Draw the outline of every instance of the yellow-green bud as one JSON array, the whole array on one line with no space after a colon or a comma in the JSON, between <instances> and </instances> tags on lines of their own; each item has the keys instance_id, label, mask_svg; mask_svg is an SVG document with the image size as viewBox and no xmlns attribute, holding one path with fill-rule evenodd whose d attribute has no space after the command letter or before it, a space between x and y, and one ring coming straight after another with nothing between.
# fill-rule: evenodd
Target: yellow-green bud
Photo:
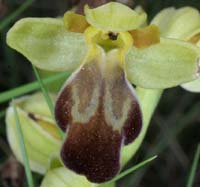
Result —
<instances>
[{"instance_id":1,"label":"yellow-green bud","mask_svg":"<svg viewBox=\"0 0 200 187\"><path fill-rule=\"evenodd\" d=\"M96 184L89 182L86 178L86 177L79 175L68 169L64 167L60 167L48 171L44 178L42 182L41 187L56 187L54 186L63 187L115 187L115 185L114 183L110 184Z\"/></svg>"},{"instance_id":2,"label":"yellow-green bud","mask_svg":"<svg viewBox=\"0 0 200 187\"><path fill-rule=\"evenodd\" d=\"M161 36L172 38L180 39L184 40L188 40L193 36L198 33L199 33L200 23L200 14L198 10L194 8L190 7L184 7L177 9L173 8L175 7L171 7L165 9L161 11L156 15L152 21L152 24L159 26L161 32Z\"/></svg>"},{"instance_id":3,"label":"yellow-green bud","mask_svg":"<svg viewBox=\"0 0 200 187\"><path fill-rule=\"evenodd\" d=\"M15 100L11 102L9 107L7 110L6 115L7 135L8 141L12 150L14 154L21 163L23 161L22 156L18 139L16 123L14 111L13 104L15 104L19 118L24 138L25 145L30 163L31 170L43 174L46 172L49 166L49 161L53 154L59 153L61 145L61 140L59 136L57 128L52 118L48 107L41 93L37 93L30 96L26 96ZM55 99L55 96L51 95L51 99Z\"/></svg>"}]
</instances>

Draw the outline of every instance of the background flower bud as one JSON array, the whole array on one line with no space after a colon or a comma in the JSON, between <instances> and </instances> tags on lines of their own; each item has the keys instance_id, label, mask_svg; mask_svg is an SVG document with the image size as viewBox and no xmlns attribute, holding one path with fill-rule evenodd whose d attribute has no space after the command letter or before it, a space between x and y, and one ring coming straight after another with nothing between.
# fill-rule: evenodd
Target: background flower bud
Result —
<instances>
[{"instance_id":1,"label":"background flower bud","mask_svg":"<svg viewBox=\"0 0 200 187\"><path fill-rule=\"evenodd\" d=\"M83 176L78 175L71 171L66 168L62 167L61 167L59 168L58 168L48 171L42 182L41 187L56 187L54 186L63 187L92 187L92 184Z\"/></svg>"},{"instance_id":2,"label":"background flower bud","mask_svg":"<svg viewBox=\"0 0 200 187\"><path fill-rule=\"evenodd\" d=\"M161 32L161 36L163 36L171 38L182 39L184 40L191 36L191 33L195 34L195 30L200 27L200 15L198 10L194 8L190 7L185 7L177 9L173 8L175 7L169 7L171 8L167 8L159 12L154 18L151 23L156 25L159 26Z\"/></svg>"},{"instance_id":3,"label":"background flower bud","mask_svg":"<svg viewBox=\"0 0 200 187\"><path fill-rule=\"evenodd\" d=\"M115 185L114 183L108 184L95 184L90 182L83 176L79 175L68 169L64 167L60 167L48 171L44 178L42 182L41 187L56 187L54 186L63 187L115 187Z\"/></svg>"},{"instance_id":4,"label":"background flower bud","mask_svg":"<svg viewBox=\"0 0 200 187\"><path fill-rule=\"evenodd\" d=\"M25 145L30 163L31 170L39 173L44 174L48 168L49 164L49 160L52 156L54 154L58 153L60 149L61 145L61 140L56 126L52 118L48 107L41 93L37 93L30 96L26 96L15 100L11 102L9 107L7 110L6 115L7 135L10 146L14 154L21 163L23 161L22 156L19 144L16 124L14 111L13 104L15 104L19 118L24 138ZM55 96L51 95L51 97L54 101Z\"/></svg>"}]
</instances>

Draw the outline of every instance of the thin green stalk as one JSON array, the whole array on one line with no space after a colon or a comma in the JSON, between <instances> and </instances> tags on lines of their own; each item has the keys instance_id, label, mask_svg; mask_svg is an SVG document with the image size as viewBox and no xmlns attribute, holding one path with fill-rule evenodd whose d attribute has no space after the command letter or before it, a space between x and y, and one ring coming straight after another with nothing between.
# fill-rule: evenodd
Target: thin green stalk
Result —
<instances>
[{"instance_id":1,"label":"thin green stalk","mask_svg":"<svg viewBox=\"0 0 200 187\"><path fill-rule=\"evenodd\" d=\"M52 116L54 116L54 108L53 103L51 99L45 86L44 85L44 84L41 78L40 77L40 76L36 68L34 67L36 66L32 66L32 67L34 71L34 73L37 79L39 84L44 96L49 107L50 113L51 111Z\"/></svg>"},{"instance_id":2,"label":"thin green stalk","mask_svg":"<svg viewBox=\"0 0 200 187\"><path fill-rule=\"evenodd\" d=\"M196 151L194 159L192 165L189 176L187 184L187 187L192 187L193 186L193 182L195 177L195 175L197 168L200 157L200 144L199 144Z\"/></svg>"},{"instance_id":3,"label":"thin green stalk","mask_svg":"<svg viewBox=\"0 0 200 187\"><path fill-rule=\"evenodd\" d=\"M169 144L169 143L168 139L172 139L178 135L188 124L190 122L194 119L196 119L199 115L199 111L200 102L199 102L194 105L191 111L184 115L184 117L177 121L173 122L177 124L171 129L171 132L168 137L161 135L163 137L158 139L161 140L147 153L146 157L147 157L155 153L158 154L159 154L166 149ZM134 185L137 186L141 180L145 173L148 168L148 166L141 170L132 177L133 182L134 180Z\"/></svg>"},{"instance_id":4,"label":"thin green stalk","mask_svg":"<svg viewBox=\"0 0 200 187\"><path fill-rule=\"evenodd\" d=\"M37 70L34 66L32 66L36 77L37 79L43 94L45 99L47 103L52 116L53 118L54 114L54 106L52 101L44 84L42 80L39 75L39 74ZM58 126L58 131L60 135L60 136L63 140L64 137L64 134Z\"/></svg>"},{"instance_id":5,"label":"thin green stalk","mask_svg":"<svg viewBox=\"0 0 200 187\"><path fill-rule=\"evenodd\" d=\"M9 25L9 23L16 19L16 17L22 13L24 11L32 4L34 0L28 0L24 3L17 9L7 17L1 22L0 23L0 31L4 28Z\"/></svg>"},{"instance_id":6,"label":"thin green stalk","mask_svg":"<svg viewBox=\"0 0 200 187\"><path fill-rule=\"evenodd\" d=\"M154 156L150 158L142 162L141 162L138 164L132 167L121 173L111 180L105 183L105 184L109 184L115 182L120 179L133 172L143 167L158 157L156 156Z\"/></svg>"},{"instance_id":7,"label":"thin green stalk","mask_svg":"<svg viewBox=\"0 0 200 187\"><path fill-rule=\"evenodd\" d=\"M122 160L121 162L123 167L130 159L131 159L139 148L144 138L150 122L151 118L158 103L160 99L163 92L163 90L158 90L154 89L154 90L149 89L145 89L137 87L139 88L136 89L143 115L143 126L141 131L139 135L134 141L134 142L126 146L122 149Z\"/></svg>"},{"instance_id":8,"label":"thin green stalk","mask_svg":"<svg viewBox=\"0 0 200 187\"><path fill-rule=\"evenodd\" d=\"M34 187L34 184L32 175L29 164L28 157L24 141L23 133L21 127L19 117L17 113L16 107L15 104L13 105L15 117L17 129L17 133L19 141L21 151L22 155L25 168L26 178L27 176L28 186L30 187Z\"/></svg>"},{"instance_id":9,"label":"thin green stalk","mask_svg":"<svg viewBox=\"0 0 200 187\"><path fill-rule=\"evenodd\" d=\"M13 98L14 97L16 97L27 93L33 91L38 90L36 89L40 88L40 83L39 85L38 81L34 81L36 82L31 83L15 88L8 91L6 91L2 93L0 93L0 103L7 101ZM59 74L43 79L43 83L46 85L49 85L51 83L55 82L55 81L63 78L68 76L70 74L65 72Z\"/></svg>"}]
</instances>

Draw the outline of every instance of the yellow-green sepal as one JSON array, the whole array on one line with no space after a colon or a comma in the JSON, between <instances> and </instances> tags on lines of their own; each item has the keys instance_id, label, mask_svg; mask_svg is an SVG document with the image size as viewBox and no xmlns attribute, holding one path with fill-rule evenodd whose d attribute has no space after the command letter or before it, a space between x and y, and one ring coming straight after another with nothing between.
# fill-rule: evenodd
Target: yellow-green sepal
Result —
<instances>
[{"instance_id":1,"label":"yellow-green sepal","mask_svg":"<svg viewBox=\"0 0 200 187\"><path fill-rule=\"evenodd\" d=\"M116 32L133 30L133 29L137 28L145 22L146 18L146 13L142 11L138 12L135 11L124 5L120 3L112 2L111 2L94 9L91 9L87 6L85 6L84 13L85 11L86 18L88 22L89 23L93 26L100 29L107 31L111 31Z\"/></svg>"},{"instance_id":2,"label":"yellow-green sepal","mask_svg":"<svg viewBox=\"0 0 200 187\"><path fill-rule=\"evenodd\" d=\"M200 78L197 79L191 82L186 83L181 85L181 87L188 91L198 93L200 92ZM196 44L199 48L200 46L200 37L199 39L200 34L198 37L198 42Z\"/></svg>"},{"instance_id":3,"label":"yellow-green sepal","mask_svg":"<svg viewBox=\"0 0 200 187\"><path fill-rule=\"evenodd\" d=\"M19 161L23 164L23 160L19 142L17 131L15 116L13 105L15 105L19 118L24 138L25 145L27 152L29 160L31 170L39 173L44 174L48 170L49 166L49 160L53 154L58 154L60 150L62 142L59 135L57 128L51 116L47 105L41 93L38 93L31 96L28 96L17 99L10 103L10 105L6 113L6 122L7 136L9 144L14 154ZM52 96L51 98L55 100L55 96Z\"/></svg>"},{"instance_id":4,"label":"yellow-green sepal","mask_svg":"<svg viewBox=\"0 0 200 187\"><path fill-rule=\"evenodd\" d=\"M24 18L17 22L9 31L7 35L7 42L10 47L16 50L25 56L32 64L41 69L52 71L73 71L78 67L86 53L87 49L85 42L84 37L81 33L77 33L69 32L65 29L63 21L64 20L52 18Z\"/></svg>"},{"instance_id":5,"label":"yellow-green sepal","mask_svg":"<svg viewBox=\"0 0 200 187\"><path fill-rule=\"evenodd\" d=\"M160 43L155 44L143 49L140 49L133 47L129 51L126 56L125 63L125 70L129 81L138 86L145 88L167 88L179 85L183 83L188 82L194 80L199 76L200 52L200 48L190 43L173 39L161 38Z\"/></svg>"},{"instance_id":6,"label":"yellow-green sepal","mask_svg":"<svg viewBox=\"0 0 200 187\"><path fill-rule=\"evenodd\" d=\"M200 28L200 14L198 10L194 8L190 7L185 7L177 9L170 7L171 8L167 8L158 13L154 18L151 23L156 25L160 28L161 32L161 36L163 36L171 38L177 38L185 40L185 39L189 38L189 37L193 31L194 32L196 29Z\"/></svg>"}]
</instances>

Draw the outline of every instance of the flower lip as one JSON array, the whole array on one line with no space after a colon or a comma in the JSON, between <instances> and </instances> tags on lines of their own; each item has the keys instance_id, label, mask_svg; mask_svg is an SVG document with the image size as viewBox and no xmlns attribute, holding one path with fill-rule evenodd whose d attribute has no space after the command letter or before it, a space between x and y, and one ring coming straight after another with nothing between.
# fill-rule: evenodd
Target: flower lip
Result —
<instances>
[{"instance_id":1,"label":"flower lip","mask_svg":"<svg viewBox=\"0 0 200 187\"><path fill-rule=\"evenodd\" d=\"M120 152L122 145L126 145L134 141L134 140L138 135L142 126L142 116L139 104L133 88L126 79L124 71L119 62L119 49L112 50L106 54L104 50L99 47L97 49L98 53L91 57L75 72L67 82L59 95L57 99L55 110L55 117L59 126L67 133L66 138L62 147L61 156L63 163L70 169L80 174L84 174L90 181L97 183L101 183L111 179L120 171ZM94 54L93 50L90 54Z\"/></svg>"}]
</instances>

